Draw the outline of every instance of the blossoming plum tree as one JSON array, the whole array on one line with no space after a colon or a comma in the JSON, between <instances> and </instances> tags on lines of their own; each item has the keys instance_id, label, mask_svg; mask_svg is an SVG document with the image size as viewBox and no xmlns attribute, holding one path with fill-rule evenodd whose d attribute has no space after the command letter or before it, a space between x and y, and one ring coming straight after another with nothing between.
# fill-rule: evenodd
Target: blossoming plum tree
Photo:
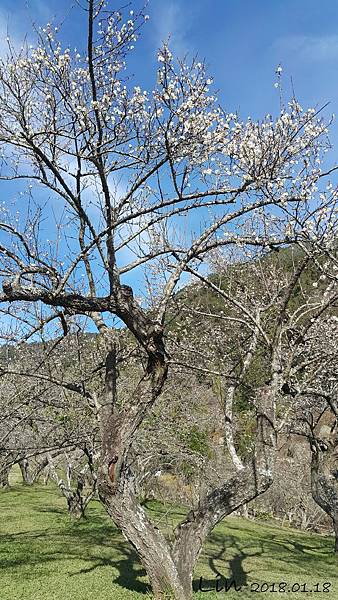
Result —
<instances>
[{"instance_id":1,"label":"blossoming plum tree","mask_svg":"<svg viewBox=\"0 0 338 600\"><path fill-rule=\"evenodd\" d=\"M132 84L126 62L146 16L142 11L125 17L110 7L110 2L87 0L86 9L88 27L84 49L64 48L51 24L40 31L36 45L16 50L9 41L7 58L0 62L0 115L1 181L14 183L15 201L8 197L0 225L0 238L2 293L0 297L5 327L10 327L12 341L27 340L41 330L53 337L60 322L65 335L71 320L79 316L92 321L105 343L105 383L101 394L88 393L101 428L101 449L98 472L98 491L108 513L139 554L158 599L170 589L177 600L190 599L193 570L203 541L216 523L235 508L264 491L272 480L270 465L275 435L273 413L279 382L278 361L273 361L272 376L259 398L257 446L250 467L229 482L221 482L175 530L173 544L156 528L138 500L131 454L137 432L165 386L170 360L167 344L168 313L174 295L189 270L205 275L206 259L215 248L275 249L287 242L318 241L318 231L313 226L313 214L322 222L320 240L328 249L332 243L332 213L337 191L321 164L323 152L328 149L327 126L316 109L303 110L293 98L274 120L269 114L261 122L241 121L236 113L225 113L211 90L212 83L202 62L175 61L166 43L158 52L157 84L151 94ZM118 395L121 323L129 332L140 355L137 384L128 386L128 394Z\"/></svg>"}]
</instances>

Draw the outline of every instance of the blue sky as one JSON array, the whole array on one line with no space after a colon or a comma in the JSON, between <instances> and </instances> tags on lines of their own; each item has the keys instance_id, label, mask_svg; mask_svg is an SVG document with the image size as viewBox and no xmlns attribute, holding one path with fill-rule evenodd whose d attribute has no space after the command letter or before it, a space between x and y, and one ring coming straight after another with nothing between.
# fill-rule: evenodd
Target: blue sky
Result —
<instances>
[{"instance_id":1,"label":"blue sky","mask_svg":"<svg viewBox=\"0 0 338 600\"><path fill-rule=\"evenodd\" d=\"M147 11L151 18L144 28L132 62L137 84L150 88L154 75L156 49L164 38L171 34L171 46L177 54L197 54L209 64L222 104L230 111L239 111L242 116L262 117L267 112L275 113L278 109L278 94L273 86L275 79L274 70L279 63L283 65L284 87L288 90L292 79L297 98L303 106L322 104L330 100L329 112L336 113L338 108L338 3L328 0L206 0L150 0ZM41 25L54 18L57 22L64 21L63 38L67 44L75 46L80 44L84 25L75 2L67 0L17 0L13 11L13 0L0 0L0 31L3 40L7 25L12 36L19 40L31 29L31 20ZM121 6L113 1L112 6ZM140 6L140 0L133 3Z\"/></svg>"}]
</instances>

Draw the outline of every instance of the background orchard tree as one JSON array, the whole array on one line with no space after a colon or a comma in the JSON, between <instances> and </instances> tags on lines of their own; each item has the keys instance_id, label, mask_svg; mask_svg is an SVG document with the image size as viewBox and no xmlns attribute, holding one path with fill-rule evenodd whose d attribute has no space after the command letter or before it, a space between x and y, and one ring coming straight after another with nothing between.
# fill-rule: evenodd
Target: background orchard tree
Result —
<instances>
[{"instance_id":1,"label":"background orchard tree","mask_svg":"<svg viewBox=\"0 0 338 600\"><path fill-rule=\"evenodd\" d=\"M1 270L4 323L17 322L11 329L13 342L32 339L41 331L52 339L60 322L65 336L75 316L92 321L105 345L105 380L101 393L92 395L100 428L101 449L98 470L98 493L111 518L135 548L147 572L156 598L171 590L176 600L190 599L193 569L205 538L216 523L238 505L265 490L272 480L270 463L274 432L271 411L280 389L280 326L274 341L269 383L257 392L258 431L254 457L256 482L252 478L253 470L244 468L233 482L223 481L201 500L198 512L193 512L176 528L172 545L154 525L139 502L132 460L134 439L165 386L171 358L166 336L173 297L188 271L205 278L208 254L217 247L259 248L270 249L318 234L311 230L312 215L319 214L326 228L325 243L328 248L332 242L332 209L336 201L336 189L321 166L322 152L329 148L326 125L314 108L305 112L293 98L274 120L269 114L262 122L242 122L236 114L223 112L210 88L212 84L201 61L176 62L166 44L158 52L157 86L148 94L130 80L125 62L146 17L142 12L124 16L108 3L88 0L86 7L88 25L87 36L79 50L62 47L51 24L40 32L35 46L16 51L9 42L8 55L0 64L0 109L1 179L13 182L18 193L17 201L4 207L1 223ZM127 394L119 394L119 353L125 325L139 358ZM260 327L257 313L244 354L244 363ZM285 289L275 308L283 311L289 298Z\"/></svg>"},{"instance_id":2,"label":"background orchard tree","mask_svg":"<svg viewBox=\"0 0 338 600\"><path fill-rule=\"evenodd\" d=\"M10 468L15 464L19 465L24 483L31 486L53 458L66 451L71 455L76 451L86 458L87 468L92 469L93 456L98 440L98 430L95 415L95 404L90 390L95 389L95 381L100 375L99 346L91 336L80 337L73 333L66 337L57 337L52 341L45 341L42 335L31 344L24 342L17 346L7 345L3 346L0 368L1 375L0 386L0 403L1 407L0 434L4 479L7 483ZM97 362L94 375L91 360L93 354Z\"/></svg>"},{"instance_id":3,"label":"background orchard tree","mask_svg":"<svg viewBox=\"0 0 338 600\"><path fill-rule=\"evenodd\" d=\"M338 553L338 484L337 469L338 449L337 426L338 411L337 400L337 297L329 312L319 315L318 308L310 324L306 325L306 332L304 336L302 357L297 362L296 372L300 375L301 381L297 381L295 397L290 426L291 430L305 436L309 443L312 457L311 464L311 487L313 499L331 519L335 535L335 552ZM323 297L328 299L328 285L319 280L315 285L322 285L324 292ZM304 370L309 366L309 373L308 378L304 378Z\"/></svg>"},{"instance_id":4,"label":"background orchard tree","mask_svg":"<svg viewBox=\"0 0 338 600\"><path fill-rule=\"evenodd\" d=\"M199 371L212 381L216 376L219 383L219 393L224 409L224 432L227 451L242 483L246 473L255 478L255 463L251 464L248 459L255 445L254 424L255 415L262 413L261 400L269 389L272 400L269 414L274 430L285 430L296 407L304 411L307 404L305 397L310 392L319 394L323 383L336 382L335 370L336 356L336 330L331 326L330 336L321 336L323 347L318 351L318 330L327 330L327 324L337 304L336 278L334 274L337 266L335 255L328 257L324 247L318 247L319 234L314 242L310 240L277 253L246 255L243 251L235 257L225 253L212 255L212 276L206 277L190 268L195 275L196 283L177 296L176 305L181 304L181 327L187 334L183 342L179 328L173 343L180 347L179 365L193 372ZM269 455L270 469L273 468L276 447L272 445ZM232 479L232 501L240 505ZM248 482L244 493L249 494L250 486ZM275 376L271 371L275 367Z\"/></svg>"},{"instance_id":5,"label":"background orchard tree","mask_svg":"<svg viewBox=\"0 0 338 600\"><path fill-rule=\"evenodd\" d=\"M47 454L47 461L50 478L54 480L67 501L68 510L71 517L75 519L79 519L85 516L85 510L89 503L96 496L96 491L97 477L95 467L95 455L93 449L85 445L82 449L78 448L72 449L71 453L67 452L59 453L57 457L57 464L50 453Z\"/></svg>"},{"instance_id":6,"label":"background orchard tree","mask_svg":"<svg viewBox=\"0 0 338 600\"><path fill-rule=\"evenodd\" d=\"M336 315L332 315L319 329L317 333L317 353L321 352L325 355L328 368L320 373L321 381L321 386L311 390L312 404L319 399L325 402L329 415L329 419L326 426L326 430L320 429L317 423L317 432L314 426L314 422L311 418L310 448L312 452L311 473L312 491L313 499L328 515L332 520L335 536L335 551L338 555L338 435L337 431L338 419L337 390L337 358L337 336L338 332ZM320 417L316 418L320 424Z\"/></svg>"},{"instance_id":7,"label":"background orchard tree","mask_svg":"<svg viewBox=\"0 0 338 600\"><path fill-rule=\"evenodd\" d=\"M337 415L329 412L331 418L326 425L320 426L320 418L311 420L310 433L312 458L311 465L311 477L312 495L315 502L322 508L332 521L335 538L334 552L338 554L338 496L337 473L337 455L338 451L337 430Z\"/></svg>"},{"instance_id":8,"label":"background orchard tree","mask_svg":"<svg viewBox=\"0 0 338 600\"><path fill-rule=\"evenodd\" d=\"M1 413L0 426L0 471L3 475L3 483L8 487L8 478L11 467L15 464L19 464L25 484L32 484L41 471L47 464L41 454L46 443L53 444L55 425L45 409L48 404L46 396L49 392L48 386L38 384L32 379L19 379L17 375L8 373L9 365L7 361L1 360L0 398Z\"/></svg>"}]
</instances>

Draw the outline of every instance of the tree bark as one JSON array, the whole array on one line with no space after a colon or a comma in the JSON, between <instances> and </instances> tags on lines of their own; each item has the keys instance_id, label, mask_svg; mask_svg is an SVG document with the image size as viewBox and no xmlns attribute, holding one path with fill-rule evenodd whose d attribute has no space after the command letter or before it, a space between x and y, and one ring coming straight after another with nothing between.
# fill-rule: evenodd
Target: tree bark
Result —
<instances>
[{"instance_id":1,"label":"tree bark","mask_svg":"<svg viewBox=\"0 0 338 600\"><path fill-rule=\"evenodd\" d=\"M29 463L27 459L25 458L21 460L20 459L19 464L20 470L21 472L24 485L29 485L30 487L33 483L29 467Z\"/></svg>"},{"instance_id":2,"label":"tree bark","mask_svg":"<svg viewBox=\"0 0 338 600\"><path fill-rule=\"evenodd\" d=\"M202 502L198 511L191 511L186 518L175 531L176 541L172 548L161 533L152 523L143 509L139 504L135 496L125 480L122 493L112 490L109 483L103 484L102 479L99 488L100 498L110 516L136 550L147 573L156 599L165 599L170 592L175 600L190 600L192 596L192 587L193 571L204 541L218 522L244 504L266 491L272 482L272 476L270 471L261 472L257 462L254 461L234 477L212 493Z\"/></svg>"},{"instance_id":3,"label":"tree bark","mask_svg":"<svg viewBox=\"0 0 338 600\"><path fill-rule=\"evenodd\" d=\"M136 550L147 573L156 599L167 598L169 593L176 600L190 600L192 596L192 585L193 571L204 541L218 522L226 516L267 490L272 483L276 441L274 425L275 419L275 403L280 385L279 366L274 355L272 361L271 380L260 390L257 399L257 429L254 455L233 478L223 483L201 501L197 510L189 513L186 519L175 529L175 540L172 546L153 524L138 501L135 482L130 465L130 451L135 433L162 390L167 374L166 356L163 343L163 331L159 325L153 325L144 344L148 354L148 363L145 373L128 402L120 409L118 405L116 383L116 349L113 343L108 344L109 349L106 359L105 390L98 402L102 444L98 477L98 488L99 496L112 520Z\"/></svg>"},{"instance_id":4,"label":"tree bark","mask_svg":"<svg viewBox=\"0 0 338 600\"><path fill-rule=\"evenodd\" d=\"M158 600L166 598L169 594L177 600L187 600L186 591L180 579L172 554L170 545L158 528L153 524L139 503L129 483L125 480L123 490L111 492L110 483L103 484L102 480L99 489L100 498L109 515L128 541L133 545L148 575L154 596Z\"/></svg>"},{"instance_id":5,"label":"tree bark","mask_svg":"<svg viewBox=\"0 0 338 600\"><path fill-rule=\"evenodd\" d=\"M71 492L66 496L68 509L69 514L73 519L78 520L85 517L85 509L83 501L81 495L75 492Z\"/></svg>"},{"instance_id":6,"label":"tree bark","mask_svg":"<svg viewBox=\"0 0 338 600\"><path fill-rule=\"evenodd\" d=\"M9 473L10 469L6 466L1 467L0 465L0 488L4 489L9 487Z\"/></svg>"}]
</instances>

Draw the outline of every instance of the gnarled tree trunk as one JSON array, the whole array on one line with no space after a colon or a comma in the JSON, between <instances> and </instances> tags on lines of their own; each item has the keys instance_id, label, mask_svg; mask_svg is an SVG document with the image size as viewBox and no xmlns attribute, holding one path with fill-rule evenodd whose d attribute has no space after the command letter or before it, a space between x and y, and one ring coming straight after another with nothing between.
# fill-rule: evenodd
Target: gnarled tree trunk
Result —
<instances>
[{"instance_id":1,"label":"gnarled tree trunk","mask_svg":"<svg viewBox=\"0 0 338 600\"><path fill-rule=\"evenodd\" d=\"M140 407L152 403L161 390L161 383L165 378L165 366L158 364L155 371L149 377L142 380L137 391L137 405L128 407L128 413L114 408L108 413L107 395L102 399L101 420L103 445L98 480L99 496L110 516L136 550L149 577L153 593L157 600L169 597L178 600L189 600L192 596L192 585L193 571L205 540L217 523L226 516L267 490L273 479L272 471L275 451L274 412L275 394L273 388L268 387L261 391L261 396L258 403L256 451L252 458L240 472L211 492L200 504L198 509L189 513L184 521L176 527L174 544L170 544L161 532L155 527L138 501L132 472L128 464L128 451L131 445L132 436L138 425L140 417Z\"/></svg>"},{"instance_id":2,"label":"gnarled tree trunk","mask_svg":"<svg viewBox=\"0 0 338 600\"><path fill-rule=\"evenodd\" d=\"M131 488L132 480L127 485L125 480L124 490L112 491L109 485L100 484L100 497L113 521L121 530L124 536L132 545L136 551L146 571L150 581L153 593L156 599L164 599L168 593L177 600L184 600L188 597L172 554L170 545L158 528L154 526L145 511L140 505L136 496Z\"/></svg>"}]
</instances>

